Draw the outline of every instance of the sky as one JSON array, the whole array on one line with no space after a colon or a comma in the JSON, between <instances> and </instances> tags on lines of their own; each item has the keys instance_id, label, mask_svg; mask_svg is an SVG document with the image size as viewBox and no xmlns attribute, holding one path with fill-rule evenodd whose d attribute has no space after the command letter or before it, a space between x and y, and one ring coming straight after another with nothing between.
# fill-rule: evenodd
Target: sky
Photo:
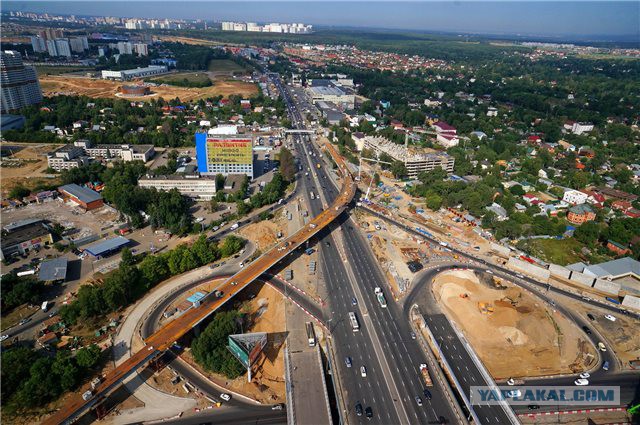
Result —
<instances>
[{"instance_id":1,"label":"sky","mask_svg":"<svg viewBox=\"0 0 640 425\"><path fill-rule=\"evenodd\" d=\"M118 1L95 0L91 1L2 1L3 10L18 10L67 14L150 18L204 19L217 21L226 20L296 22L319 25L381 28L470 33L501 34L533 36L624 36L631 41L640 41L640 1L523 1L519 0L503 1L428 1L312 1L193 1L174 0L168 1Z\"/></svg>"}]
</instances>

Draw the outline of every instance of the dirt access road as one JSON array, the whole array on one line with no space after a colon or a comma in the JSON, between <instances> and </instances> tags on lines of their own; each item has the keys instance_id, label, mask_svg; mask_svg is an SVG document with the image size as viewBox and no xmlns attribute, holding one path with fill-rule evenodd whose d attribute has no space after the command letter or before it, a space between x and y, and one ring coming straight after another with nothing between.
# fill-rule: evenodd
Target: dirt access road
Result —
<instances>
[{"instance_id":1,"label":"dirt access road","mask_svg":"<svg viewBox=\"0 0 640 425\"><path fill-rule=\"evenodd\" d=\"M504 281L495 282L491 276L477 276L471 271L450 271L438 275L435 279L432 290L436 298L445 312L462 330L494 378L503 379L510 377L535 377L580 372L593 366L597 360L595 349L583 336L578 328L566 318L536 297L520 288Z\"/></svg>"}]
</instances>

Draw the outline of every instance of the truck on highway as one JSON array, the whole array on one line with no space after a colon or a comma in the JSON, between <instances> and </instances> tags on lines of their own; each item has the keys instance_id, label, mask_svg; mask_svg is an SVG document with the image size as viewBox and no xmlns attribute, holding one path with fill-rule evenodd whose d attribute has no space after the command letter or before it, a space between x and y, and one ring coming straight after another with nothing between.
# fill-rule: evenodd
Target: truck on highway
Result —
<instances>
[{"instance_id":1,"label":"truck on highway","mask_svg":"<svg viewBox=\"0 0 640 425\"><path fill-rule=\"evenodd\" d=\"M308 345L313 348L316 344L316 337L313 325L311 322L306 322L305 327L306 325L306 331L308 339Z\"/></svg>"},{"instance_id":2,"label":"truck on highway","mask_svg":"<svg viewBox=\"0 0 640 425\"><path fill-rule=\"evenodd\" d=\"M420 372L422 376L426 386L433 386L432 382L428 369L427 365L425 363L421 363L419 367Z\"/></svg>"},{"instance_id":3,"label":"truck on highway","mask_svg":"<svg viewBox=\"0 0 640 425\"><path fill-rule=\"evenodd\" d=\"M41 310L44 312L47 312L48 308L48 301L44 301L41 306Z\"/></svg>"},{"instance_id":4,"label":"truck on highway","mask_svg":"<svg viewBox=\"0 0 640 425\"><path fill-rule=\"evenodd\" d=\"M374 291L379 302L382 308L386 308L387 306L386 298L385 297L380 287L375 287Z\"/></svg>"}]
</instances>

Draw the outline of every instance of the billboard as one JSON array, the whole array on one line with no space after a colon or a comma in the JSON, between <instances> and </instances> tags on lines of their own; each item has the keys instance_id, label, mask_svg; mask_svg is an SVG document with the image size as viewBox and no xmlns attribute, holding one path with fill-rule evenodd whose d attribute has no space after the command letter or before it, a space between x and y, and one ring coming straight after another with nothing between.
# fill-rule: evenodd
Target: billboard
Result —
<instances>
[{"instance_id":1,"label":"billboard","mask_svg":"<svg viewBox=\"0 0 640 425\"><path fill-rule=\"evenodd\" d=\"M228 335L228 345L227 347L232 354L242 363L244 367L249 368L259 356L267 341L267 335L264 331L255 333Z\"/></svg>"},{"instance_id":2,"label":"billboard","mask_svg":"<svg viewBox=\"0 0 640 425\"><path fill-rule=\"evenodd\" d=\"M251 138L211 137L207 137L207 158L209 164L253 164L253 143Z\"/></svg>"}]
</instances>

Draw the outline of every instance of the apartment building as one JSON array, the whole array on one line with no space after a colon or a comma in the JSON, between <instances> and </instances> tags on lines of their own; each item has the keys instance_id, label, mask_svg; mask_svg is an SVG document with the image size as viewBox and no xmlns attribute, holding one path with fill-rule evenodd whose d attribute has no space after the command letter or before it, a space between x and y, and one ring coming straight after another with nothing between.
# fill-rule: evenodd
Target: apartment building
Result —
<instances>
[{"instance_id":1,"label":"apartment building","mask_svg":"<svg viewBox=\"0 0 640 425\"><path fill-rule=\"evenodd\" d=\"M38 78L34 68L23 64L22 56L17 51L7 50L0 53L0 75L1 97L1 112L4 113L37 103L42 102L42 94Z\"/></svg>"}]
</instances>

